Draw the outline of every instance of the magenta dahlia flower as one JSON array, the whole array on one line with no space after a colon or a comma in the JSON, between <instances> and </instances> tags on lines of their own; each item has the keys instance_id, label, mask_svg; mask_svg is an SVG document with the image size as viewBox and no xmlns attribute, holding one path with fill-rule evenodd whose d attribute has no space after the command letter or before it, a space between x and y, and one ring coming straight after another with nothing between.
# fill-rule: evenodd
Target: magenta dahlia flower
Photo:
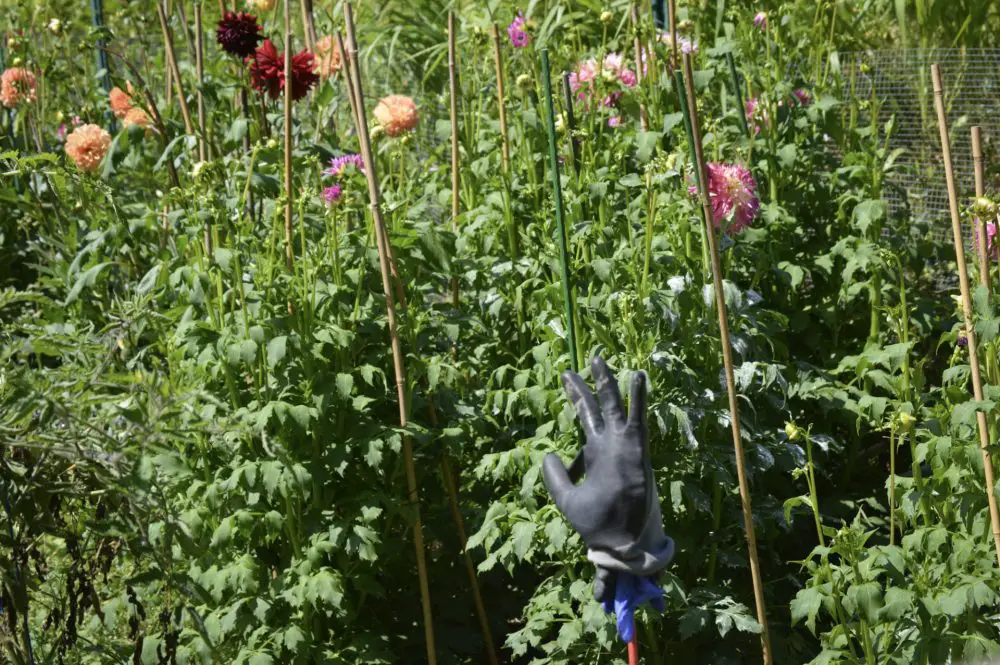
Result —
<instances>
[{"instance_id":1,"label":"magenta dahlia flower","mask_svg":"<svg viewBox=\"0 0 1000 665\"><path fill-rule=\"evenodd\" d=\"M526 20L520 11L517 16L508 27L507 31L512 44L516 48L524 48L528 46L530 42L530 36L526 29Z\"/></svg>"},{"instance_id":2,"label":"magenta dahlia flower","mask_svg":"<svg viewBox=\"0 0 1000 665\"><path fill-rule=\"evenodd\" d=\"M325 188L323 193L326 203L331 205L337 202L342 195L343 190L341 185L338 183L334 183L334 184Z\"/></svg>"},{"instance_id":3,"label":"magenta dahlia flower","mask_svg":"<svg viewBox=\"0 0 1000 665\"><path fill-rule=\"evenodd\" d=\"M718 228L723 228L723 223L729 221L725 231L730 234L738 233L750 225L759 213L760 204L756 191L757 185L749 170L744 166L732 164L709 163L706 167L708 174L708 186L712 207L713 224ZM689 192L697 195L697 187L691 185Z\"/></svg>"},{"instance_id":4,"label":"magenta dahlia flower","mask_svg":"<svg viewBox=\"0 0 1000 665\"><path fill-rule=\"evenodd\" d=\"M996 258L1000 255L1000 245L996 244L997 226L994 222L987 222L986 226L987 244L986 242L987 251L987 255ZM978 253L979 250L979 230L981 222L979 218L975 218L973 225L975 246Z\"/></svg>"},{"instance_id":5,"label":"magenta dahlia flower","mask_svg":"<svg viewBox=\"0 0 1000 665\"><path fill-rule=\"evenodd\" d=\"M258 44L263 38L260 33L262 27L257 23L257 19L254 15L244 12L227 12L218 23L216 35L218 44L225 52L243 59L252 56Z\"/></svg>"}]
</instances>

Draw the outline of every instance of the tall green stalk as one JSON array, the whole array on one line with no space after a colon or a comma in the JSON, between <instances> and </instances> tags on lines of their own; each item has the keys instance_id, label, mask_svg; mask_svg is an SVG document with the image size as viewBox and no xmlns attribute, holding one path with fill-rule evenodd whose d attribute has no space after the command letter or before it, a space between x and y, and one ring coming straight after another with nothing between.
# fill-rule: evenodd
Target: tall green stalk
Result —
<instances>
[{"instance_id":1,"label":"tall green stalk","mask_svg":"<svg viewBox=\"0 0 1000 665\"><path fill-rule=\"evenodd\" d=\"M578 351L576 341L575 318L569 269L567 239L564 221L560 175L557 153L557 137L555 129L555 117L547 49L541 49L541 58L543 90L546 105L549 146L549 158L557 229L560 253L562 287L565 309L568 342L572 371L579 371Z\"/></svg>"}]
</instances>

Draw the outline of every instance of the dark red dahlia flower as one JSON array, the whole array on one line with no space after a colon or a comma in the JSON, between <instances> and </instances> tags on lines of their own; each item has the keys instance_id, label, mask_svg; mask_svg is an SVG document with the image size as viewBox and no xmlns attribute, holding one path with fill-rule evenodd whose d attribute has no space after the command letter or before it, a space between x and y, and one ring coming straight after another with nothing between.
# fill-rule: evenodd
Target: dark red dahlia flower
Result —
<instances>
[{"instance_id":1,"label":"dark red dahlia flower","mask_svg":"<svg viewBox=\"0 0 1000 665\"><path fill-rule=\"evenodd\" d=\"M318 81L319 77L315 70L316 69L314 53L304 50L293 56L292 61L292 94L293 100L297 100L305 96L309 91Z\"/></svg>"},{"instance_id":2,"label":"dark red dahlia flower","mask_svg":"<svg viewBox=\"0 0 1000 665\"><path fill-rule=\"evenodd\" d=\"M278 98L285 85L284 74L284 57L278 53L276 48L270 40L266 40L257 48L250 66L251 81L255 89L274 99ZM302 51L292 57L292 100L302 99L319 78L315 72L314 55L307 51Z\"/></svg>"},{"instance_id":3,"label":"dark red dahlia flower","mask_svg":"<svg viewBox=\"0 0 1000 665\"><path fill-rule=\"evenodd\" d=\"M254 15L244 12L237 13L233 12L226 12L218 24L217 31L217 41L224 51L242 59L253 55L257 45L263 38L260 34L261 26L257 24L257 19Z\"/></svg>"}]
</instances>

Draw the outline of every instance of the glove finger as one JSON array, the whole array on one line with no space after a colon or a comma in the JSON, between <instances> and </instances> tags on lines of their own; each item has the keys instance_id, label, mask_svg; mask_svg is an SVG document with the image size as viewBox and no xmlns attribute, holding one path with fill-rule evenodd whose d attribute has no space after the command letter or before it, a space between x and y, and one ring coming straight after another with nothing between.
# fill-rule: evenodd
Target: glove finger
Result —
<instances>
[{"instance_id":1,"label":"glove finger","mask_svg":"<svg viewBox=\"0 0 1000 665\"><path fill-rule=\"evenodd\" d=\"M613 610L613 603L615 598L616 578L615 572L609 569L598 566L596 569L596 574L594 584L594 596L596 600L604 605L605 611L609 612Z\"/></svg>"},{"instance_id":2,"label":"glove finger","mask_svg":"<svg viewBox=\"0 0 1000 665\"><path fill-rule=\"evenodd\" d=\"M559 456L554 453L550 453L543 459L543 481L548 491L559 510L573 525L574 521L570 514L573 503L571 499L575 491L576 487L570 478L568 472Z\"/></svg>"},{"instance_id":3,"label":"glove finger","mask_svg":"<svg viewBox=\"0 0 1000 665\"><path fill-rule=\"evenodd\" d=\"M603 358L597 356L592 359L592 371L603 416L607 423L621 426L625 425L622 401L616 378L612 373Z\"/></svg>"},{"instance_id":4,"label":"glove finger","mask_svg":"<svg viewBox=\"0 0 1000 665\"><path fill-rule=\"evenodd\" d=\"M574 407L582 425L587 439L596 438L597 433L602 429L604 424L594 396L592 392L580 376L574 372L566 371L562 376L564 387Z\"/></svg>"},{"instance_id":5,"label":"glove finger","mask_svg":"<svg viewBox=\"0 0 1000 665\"><path fill-rule=\"evenodd\" d=\"M641 371L636 371L632 376L629 408L628 425L635 428L639 428L645 424L647 404L647 378L645 373Z\"/></svg>"}]
</instances>

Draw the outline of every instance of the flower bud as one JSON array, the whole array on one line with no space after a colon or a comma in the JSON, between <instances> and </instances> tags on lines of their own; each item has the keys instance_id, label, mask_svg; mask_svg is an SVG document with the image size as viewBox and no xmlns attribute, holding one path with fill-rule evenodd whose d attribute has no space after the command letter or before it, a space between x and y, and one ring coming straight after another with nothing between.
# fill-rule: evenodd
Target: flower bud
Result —
<instances>
[{"instance_id":1,"label":"flower bud","mask_svg":"<svg viewBox=\"0 0 1000 665\"><path fill-rule=\"evenodd\" d=\"M273 138L269 138L266 143L266 147L269 149L275 149L278 147L278 143L277 139Z\"/></svg>"},{"instance_id":2,"label":"flower bud","mask_svg":"<svg viewBox=\"0 0 1000 665\"><path fill-rule=\"evenodd\" d=\"M900 412L898 415L898 419L899 429L901 433L907 433L911 431L916 419L910 412Z\"/></svg>"},{"instance_id":3,"label":"flower bud","mask_svg":"<svg viewBox=\"0 0 1000 665\"><path fill-rule=\"evenodd\" d=\"M526 74L522 74L517 77L516 82L517 87L525 90L529 90L534 87L534 83L530 76Z\"/></svg>"},{"instance_id":4,"label":"flower bud","mask_svg":"<svg viewBox=\"0 0 1000 665\"><path fill-rule=\"evenodd\" d=\"M693 21L690 19L685 19L677 23L677 27L678 31L686 32L690 31L693 27Z\"/></svg>"},{"instance_id":5,"label":"flower bud","mask_svg":"<svg viewBox=\"0 0 1000 665\"><path fill-rule=\"evenodd\" d=\"M48 29L55 35L61 34L62 28L62 24L59 18L52 18L48 24Z\"/></svg>"},{"instance_id":6,"label":"flower bud","mask_svg":"<svg viewBox=\"0 0 1000 665\"><path fill-rule=\"evenodd\" d=\"M556 132L560 134L564 133L566 128L566 123L565 118L561 113L555 118L555 126Z\"/></svg>"},{"instance_id":7,"label":"flower bud","mask_svg":"<svg viewBox=\"0 0 1000 665\"><path fill-rule=\"evenodd\" d=\"M20 57L14 57L11 63L13 67L19 67L23 64L24 60Z\"/></svg>"},{"instance_id":8,"label":"flower bud","mask_svg":"<svg viewBox=\"0 0 1000 665\"><path fill-rule=\"evenodd\" d=\"M601 13L600 18L600 23L607 25L612 22L614 17L611 11L606 10Z\"/></svg>"},{"instance_id":9,"label":"flower bud","mask_svg":"<svg viewBox=\"0 0 1000 665\"><path fill-rule=\"evenodd\" d=\"M798 440L801 436L801 431L797 425L793 422L789 421L790 422L786 422L784 430L789 441L794 441Z\"/></svg>"}]
</instances>

